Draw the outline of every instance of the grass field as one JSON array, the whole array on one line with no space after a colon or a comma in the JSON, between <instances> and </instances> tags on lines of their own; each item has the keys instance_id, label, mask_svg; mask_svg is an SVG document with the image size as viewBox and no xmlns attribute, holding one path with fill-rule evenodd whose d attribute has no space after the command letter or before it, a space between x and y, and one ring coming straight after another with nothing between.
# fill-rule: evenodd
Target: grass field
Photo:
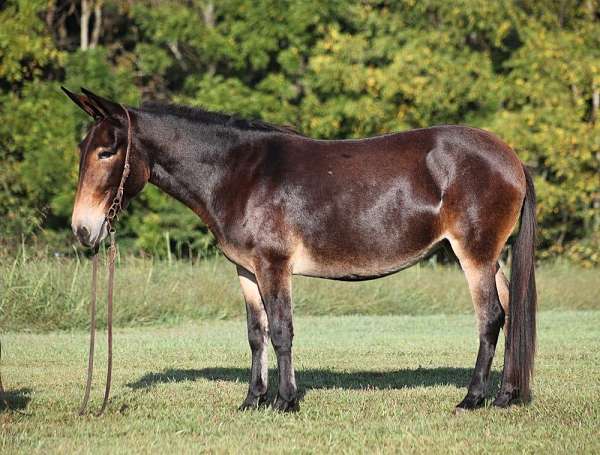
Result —
<instances>
[{"instance_id":1,"label":"grass field","mask_svg":"<svg viewBox=\"0 0 600 455\"><path fill-rule=\"evenodd\" d=\"M107 414L101 418L74 416L83 390L86 336L83 332L36 334L4 333L5 352L3 371L11 405L27 413L0 412L0 453L197 453L202 450L213 452L294 452L527 453L599 453L598 429L600 425L600 311L554 312L541 313L534 403L504 411L488 407L455 418L450 411L462 397L474 362L476 341L472 316L392 316L298 317L295 355L298 383L303 397L299 414L278 414L269 409L241 412L235 410L245 395L249 361L243 321L203 322L172 327L125 328L116 331L116 358L113 396ZM497 387L499 373L496 361L491 388ZM101 384L94 388L95 406L100 402ZM96 377L104 375L101 362Z\"/></svg>"},{"instance_id":2,"label":"grass field","mask_svg":"<svg viewBox=\"0 0 600 455\"><path fill-rule=\"evenodd\" d=\"M10 410L0 403L0 453L120 453L275 452L532 453L600 453L600 310L598 270L587 270L561 264L546 264L538 268L540 304L538 354L533 404L504 410L487 407L455 418L450 411L463 398L475 360L478 336L463 275L456 267L417 266L388 278L365 283L343 283L295 277L295 361L301 397L300 413L281 415L266 407L249 413L236 411L246 392L250 361L241 295L233 267L220 257L195 263L176 261L172 263L129 257L121 258L117 272L115 358L112 400L106 415L101 418L75 416L83 391L87 351L89 260L35 258L26 254L0 261L0 318L3 352L2 369ZM104 373L103 333L99 333L93 405L99 406ZM503 349L502 338L491 378L490 395L497 389ZM275 394L275 371L271 371L270 397Z\"/></svg>"}]
</instances>

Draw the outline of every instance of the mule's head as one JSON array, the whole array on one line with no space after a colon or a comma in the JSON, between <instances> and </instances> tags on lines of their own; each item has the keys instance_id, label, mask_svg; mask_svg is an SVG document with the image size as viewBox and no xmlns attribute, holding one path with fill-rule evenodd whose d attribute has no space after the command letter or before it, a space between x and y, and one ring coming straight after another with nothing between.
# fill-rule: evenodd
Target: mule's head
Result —
<instances>
[{"instance_id":1,"label":"mule's head","mask_svg":"<svg viewBox=\"0 0 600 455\"><path fill-rule=\"evenodd\" d=\"M95 120L78 148L80 158L79 165L79 177L72 217L72 230L82 244L95 249L107 235L108 231L106 216L119 187L124 168L128 137L128 122L125 108L121 105L100 97L84 89L82 95L74 94L63 87L63 91L83 110ZM141 190L149 177L149 168L147 162L140 149L136 148L135 119L134 113L130 111L133 139L129 154L130 173L124 185L123 206Z\"/></svg>"}]
</instances>

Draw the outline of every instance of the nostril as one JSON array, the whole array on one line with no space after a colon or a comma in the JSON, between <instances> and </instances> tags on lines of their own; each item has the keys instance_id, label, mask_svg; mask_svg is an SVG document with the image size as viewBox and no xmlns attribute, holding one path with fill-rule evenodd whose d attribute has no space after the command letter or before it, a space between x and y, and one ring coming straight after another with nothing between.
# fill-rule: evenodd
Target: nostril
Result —
<instances>
[{"instance_id":1,"label":"nostril","mask_svg":"<svg viewBox=\"0 0 600 455\"><path fill-rule=\"evenodd\" d=\"M85 243L89 240L90 231L84 226L81 226L77 228L77 235L82 242Z\"/></svg>"}]
</instances>

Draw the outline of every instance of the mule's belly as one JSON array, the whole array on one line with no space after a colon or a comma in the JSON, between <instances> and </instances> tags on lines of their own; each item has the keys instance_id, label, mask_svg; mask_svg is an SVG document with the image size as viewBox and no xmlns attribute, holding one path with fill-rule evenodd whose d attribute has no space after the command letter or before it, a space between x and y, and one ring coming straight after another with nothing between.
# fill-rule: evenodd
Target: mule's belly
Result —
<instances>
[{"instance_id":1,"label":"mule's belly","mask_svg":"<svg viewBox=\"0 0 600 455\"><path fill-rule=\"evenodd\" d=\"M356 254L346 257L337 259L333 258L326 258L302 246L297 249L291 260L293 274L321 278L349 281L357 281L374 279L388 275L409 267L428 255L438 244L441 239L436 239L424 248L414 251L399 251L393 255L386 253L374 251L368 253Z\"/></svg>"},{"instance_id":2,"label":"mule's belly","mask_svg":"<svg viewBox=\"0 0 600 455\"><path fill-rule=\"evenodd\" d=\"M439 202L434 200L426 205L415 207L415 198L409 198L410 190L404 193L394 192L395 198L388 198L387 204L380 203L379 199L374 196L361 203L365 206L362 210L356 208L359 204L349 204L353 211L340 207L329 212L316 210L312 212L320 214L322 223L328 229L295 229L298 243L291 258L292 270L294 274L342 280L365 280L387 275L412 265L427 255L444 236L439 217Z\"/></svg>"}]
</instances>

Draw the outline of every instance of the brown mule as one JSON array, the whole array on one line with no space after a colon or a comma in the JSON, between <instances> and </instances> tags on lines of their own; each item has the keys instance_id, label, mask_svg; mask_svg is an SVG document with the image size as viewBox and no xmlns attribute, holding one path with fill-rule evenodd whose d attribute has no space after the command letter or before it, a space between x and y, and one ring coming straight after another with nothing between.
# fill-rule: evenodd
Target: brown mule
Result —
<instances>
[{"instance_id":1,"label":"brown mule","mask_svg":"<svg viewBox=\"0 0 600 455\"><path fill-rule=\"evenodd\" d=\"M124 202L132 199L149 181L197 212L212 232L224 254L236 265L246 304L252 361L250 387L242 408L253 408L265 399L267 388L267 344L269 336L277 354L280 386L273 406L280 410L296 410L298 403L292 356L293 327L291 278L293 274L341 280L366 280L394 273L417 262L443 241L449 241L465 273L478 319L480 345L473 377L459 409L472 409L482 403L499 333L506 322L506 348L502 385L493 404L504 407L517 400L529 400L535 345L536 296L534 270L535 228L535 193L531 177L511 148L487 131L461 126L441 126L358 140L331 141L310 139L283 127L185 107L149 104L138 109L128 108L132 127L131 172L125 186ZM79 180L72 222L73 230L83 244L94 247L106 236L106 213L120 181L127 141L127 122L121 106L84 90L84 95L67 94L95 120L80 146ZM498 264L499 255L521 214L521 227L514 246L510 288Z\"/></svg>"}]
</instances>

